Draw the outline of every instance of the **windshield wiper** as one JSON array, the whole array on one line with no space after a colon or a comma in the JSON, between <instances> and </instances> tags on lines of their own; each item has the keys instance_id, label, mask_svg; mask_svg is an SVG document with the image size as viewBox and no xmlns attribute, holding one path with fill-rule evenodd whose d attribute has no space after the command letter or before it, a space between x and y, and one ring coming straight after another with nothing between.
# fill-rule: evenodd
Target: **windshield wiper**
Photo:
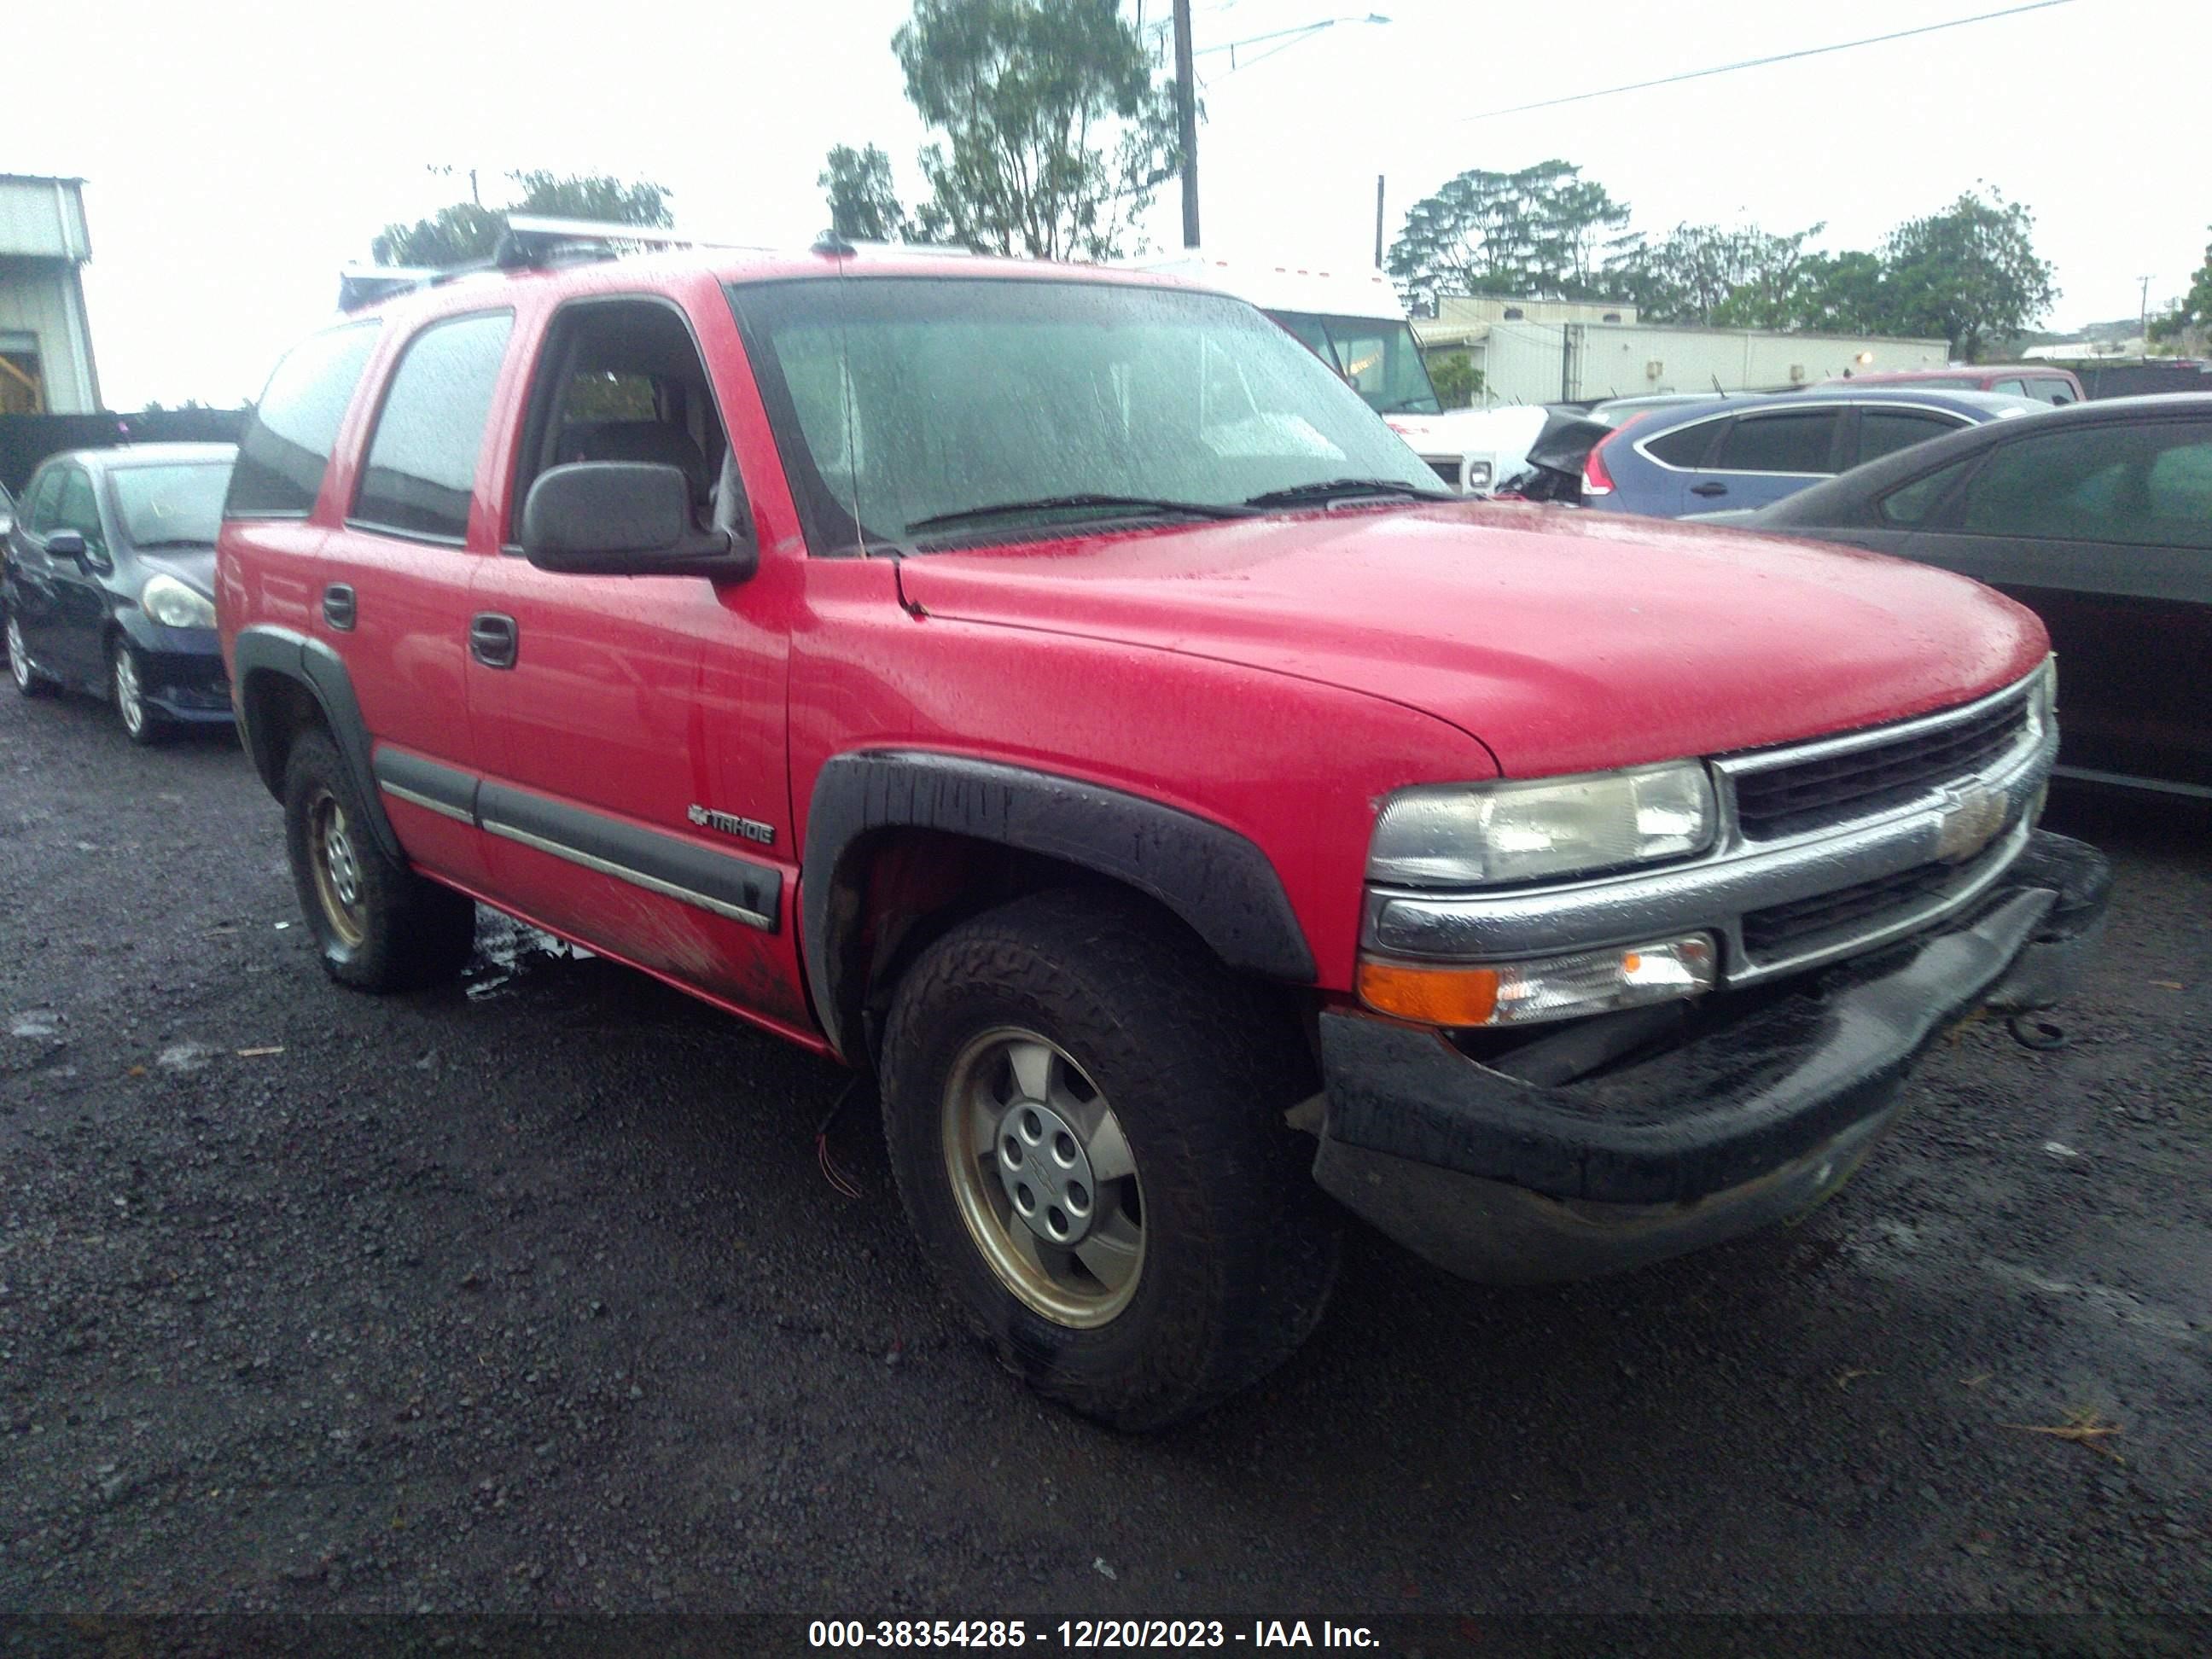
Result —
<instances>
[{"instance_id":1,"label":"windshield wiper","mask_svg":"<svg viewBox=\"0 0 2212 1659\"><path fill-rule=\"evenodd\" d=\"M216 545L215 538L173 538L148 541L134 541L131 544L134 549L142 551L165 549L185 548L211 548Z\"/></svg>"},{"instance_id":2,"label":"windshield wiper","mask_svg":"<svg viewBox=\"0 0 2212 1659\"><path fill-rule=\"evenodd\" d=\"M916 533L1000 519L1073 509L1096 509L1115 514L1133 511L1223 520L1251 517L1251 506L1224 505L1131 495L1086 492L1046 496L992 504L930 515L907 526L908 537Z\"/></svg>"},{"instance_id":3,"label":"windshield wiper","mask_svg":"<svg viewBox=\"0 0 2212 1659\"><path fill-rule=\"evenodd\" d=\"M1461 498L1443 491L1427 489L1396 480L1376 478L1337 478L1272 490L1246 499L1245 506L1255 508L1294 505L1367 495L1392 495L1422 501L1455 501Z\"/></svg>"}]
</instances>

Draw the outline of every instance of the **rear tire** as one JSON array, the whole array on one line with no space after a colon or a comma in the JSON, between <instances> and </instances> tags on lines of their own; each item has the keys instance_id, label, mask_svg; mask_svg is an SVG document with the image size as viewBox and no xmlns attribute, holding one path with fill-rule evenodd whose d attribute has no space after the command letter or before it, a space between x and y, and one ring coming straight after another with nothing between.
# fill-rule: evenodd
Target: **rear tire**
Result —
<instances>
[{"instance_id":1,"label":"rear tire","mask_svg":"<svg viewBox=\"0 0 2212 1659\"><path fill-rule=\"evenodd\" d=\"M1195 1415L1255 1381L1291 1353L1322 1317L1338 1261L1334 1224L1309 1175L1310 1151L1282 1115L1312 1085L1300 1034L1176 927L1125 898L1061 890L1020 899L962 925L926 950L899 984L884 1039L884 1107L892 1170L925 1256L957 1306L1000 1361L1048 1397L1120 1429L1153 1430Z\"/></svg>"},{"instance_id":2,"label":"rear tire","mask_svg":"<svg viewBox=\"0 0 2212 1659\"><path fill-rule=\"evenodd\" d=\"M5 622L5 640L9 678L18 694L26 697L50 696L58 688L33 665L17 620L10 611Z\"/></svg>"},{"instance_id":3,"label":"rear tire","mask_svg":"<svg viewBox=\"0 0 2212 1659\"><path fill-rule=\"evenodd\" d=\"M329 735L315 729L295 738L286 764L284 799L288 849L297 890L325 971L338 982L372 993L416 988L450 979L466 963L474 945L475 904L466 896L420 877L384 852L371 826L369 813Z\"/></svg>"}]
</instances>

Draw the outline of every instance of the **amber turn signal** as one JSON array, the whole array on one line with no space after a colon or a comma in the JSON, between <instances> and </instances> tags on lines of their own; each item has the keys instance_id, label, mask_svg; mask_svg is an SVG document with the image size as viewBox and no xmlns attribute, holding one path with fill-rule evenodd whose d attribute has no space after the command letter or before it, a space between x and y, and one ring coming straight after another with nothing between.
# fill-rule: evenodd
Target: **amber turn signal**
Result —
<instances>
[{"instance_id":1,"label":"amber turn signal","mask_svg":"<svg viewBox=\"0 0 2212 1659\"><path fill-rule=\"evenodd\" d=\"M1447 1027L1480 1026L1490 1023L1495 1010L1500 982L1498 971L1491 968L1418 966L1363 959L1358 968L1357 991L1362 1003L1379 1012L1416 1022Z\"/></svg>"}]
</instances>

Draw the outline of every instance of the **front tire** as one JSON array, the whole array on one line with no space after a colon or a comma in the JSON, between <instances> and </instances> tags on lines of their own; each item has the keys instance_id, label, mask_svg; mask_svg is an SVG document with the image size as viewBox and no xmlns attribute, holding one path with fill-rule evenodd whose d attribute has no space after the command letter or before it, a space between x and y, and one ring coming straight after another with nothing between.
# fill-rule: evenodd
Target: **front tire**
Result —
<instances>
[{"instance_id":1,"label":"front tire","mask_svg":"<svg viewBox=\"0 0 2212 1659\"><path fill-rule=\"evenodd\" d=\"M451 978L466 963L474 945L475 905L466 896L420 877L384 852L371 826L368 812L331 739L319 730L297 737L287 759L284 802L289 854L299 896L326 972L341 984L374 992L416 988Z\"/></svg>"},{"instance_id":2,"label":"front tire","mask_svg":"<svg viewBox=\"0 0 2212 1659\"><path fill-rule=\"evenodd\" d=\"M926 950L899 984L884 1040L884 1106L891 1167L926 1258L963 1313L1001 1361L1044 1395L1122 1430L1153 1430L1197 1414L1256 1380L1291 1354L1320 1320L1335 1272L1337 1237L1305 1166L1310 1158L1281 1116L1310 1084L1301 1034L1173 924L1121 897L1063 890L1020 899L957 927Z\"/></svg>"},{"instance_id":3,"label":"front tire","mask_svg":"<svg viewBox=\"0 0 2212 1659\"><path fill-rule=\"evenodd\" d=\"M138 746L155 746L170 735L167 720L146 700L143 673L137 653L127 640L118 635L112 641L110 650L110 699L128 738Z\"/></svg>"},{"instance_id":4,"label":"front tire","mask_svg":"<svg viewBox=\"0 0 2212 1659\"><path fill-rule=\"evenodd\" d=\"M20 623L11 611L8 615L5 624L5 642L9 678L19 696L31 697L50 695L56 690L55 684L33 665L22 635Z\"/></svg>"}]
</instances>

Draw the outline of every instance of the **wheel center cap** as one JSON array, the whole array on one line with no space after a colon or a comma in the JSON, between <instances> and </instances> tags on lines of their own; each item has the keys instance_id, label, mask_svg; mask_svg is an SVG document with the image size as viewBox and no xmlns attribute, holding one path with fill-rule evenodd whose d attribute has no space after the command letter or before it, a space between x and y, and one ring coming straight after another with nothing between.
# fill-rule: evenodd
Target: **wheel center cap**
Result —
<instances>
[{"instance_id":1,"label":"wheel center cap","mask_svg":"<svg viewBox=\"0 0 2212 1659\"><path fill-rule=\"evenodd\" d=\"M326 855L333 886L341 902L349 906L357 902L358 891L357 872L348 838L343 831L331 831L327 837Z\"/></svg>"},{"instance_id":2,"label":"wheel center cap","mask_svg":"<svg viewBox=\"0 0 2212 1659\"><path fill-rule=\"evenodd\" d=\"M1016 1217L1042 1241L1060 1248L1072 1248L1086 1236L1096 1216L1096 1185L1085 1149L1075 1127L1048 1105L1018 1100L1002 1115L997 1126L995 1167Z\"/></svg>"}]
</instances>

